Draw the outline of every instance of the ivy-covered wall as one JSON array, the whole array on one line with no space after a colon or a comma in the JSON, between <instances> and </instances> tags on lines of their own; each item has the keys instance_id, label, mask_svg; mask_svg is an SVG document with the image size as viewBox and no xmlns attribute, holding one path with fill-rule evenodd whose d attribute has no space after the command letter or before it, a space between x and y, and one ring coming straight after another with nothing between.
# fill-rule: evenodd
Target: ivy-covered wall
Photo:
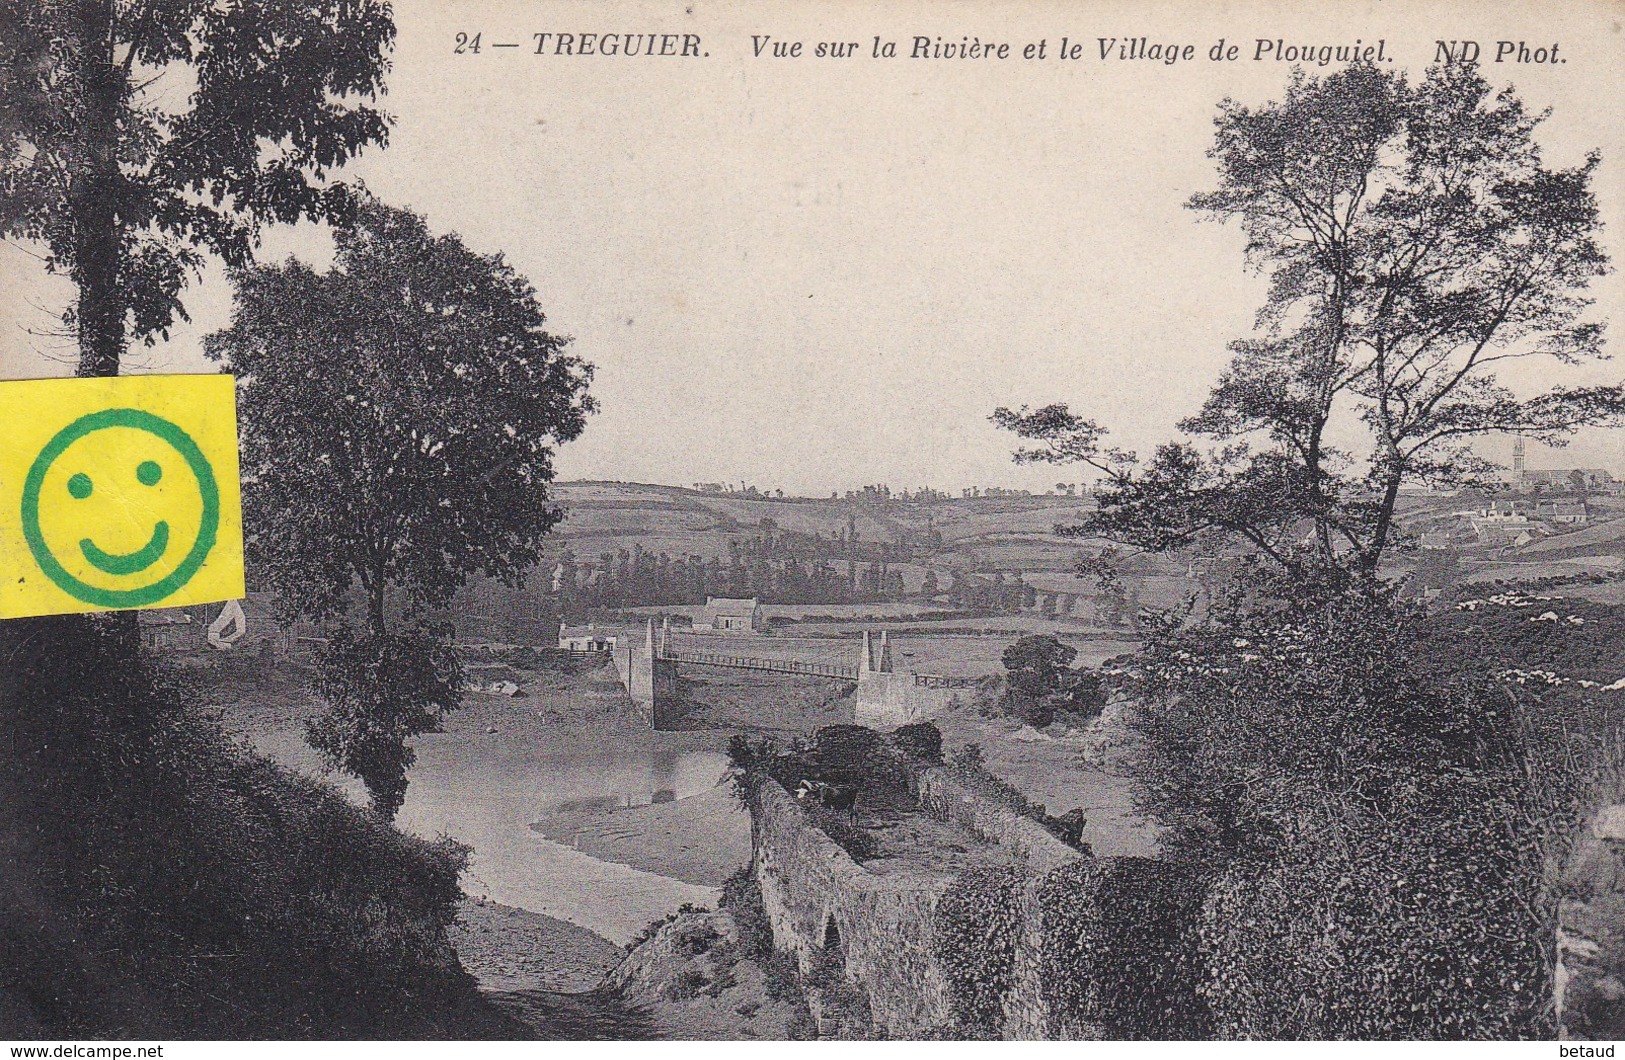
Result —
<instances>
[{"instance_id":1,"label":"ivy-covered wall","mask_svg":"<svg viewBox=\"0 0 1625 1060\"><path fill-rule=\"evenodd\" d=\"M794 799L777 782L763 777L752 794L754 869L777 948L793 954L805 975L833 956L843 963L847 979L867 993L876 1030L892 1037L915 1037L943 1032L951 1022L946 980L932 947L931 916L951 879L931 876L883 876L866 871L809 821Z\"/></svg>"},{"instance_id":2,"label":"ivy-covered wall","mask_svg":"<svg viewBox=\"0 0 1625 1060\"><path fill-rule=\"evenodd\" d=\"M1564 1037L1597 1040L1625 1038L1625 803L1602 806L1578 844L1563 880L1558 916L1557 964L1554 981L1560 1028Z\"/></svg>"},{"instance_id":3,"label":"ivy-covered wall","mask_svg":"<svg viewBox=\"0 0 1625 1060\"><path fill-rule=\"evenodd\" d=\"M1046 1038L1067 1035L1076 1024L1051 1012L1040 900L1042 881L1058 867L1088 864L1088 856L1062 843L1041 826L929 770L921 779L921 798L933 800L933 812L1010 851L1009 866L971 870L955 875L877 874L866 871L811 822L797 801L772 779L760 778L752 793L754 868L777 947L793 953L805 973L828 961L832 945L848 979L867 993L877 1032L894 1037Z\"/></svg>"}]
</instances>

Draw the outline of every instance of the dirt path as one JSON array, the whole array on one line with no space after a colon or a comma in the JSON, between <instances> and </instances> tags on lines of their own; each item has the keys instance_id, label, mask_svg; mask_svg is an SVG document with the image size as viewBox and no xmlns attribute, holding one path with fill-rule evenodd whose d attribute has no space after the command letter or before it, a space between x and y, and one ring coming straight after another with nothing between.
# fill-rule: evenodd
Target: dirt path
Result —
<instances>
[{"instance_id":1,"label":"dirt path","mask_svg":"<svg viewBox=\"0 0 1625 1060\"><path fill-rule=\"evenodd\" d=\"M545 1040L644 1040L661 1036L647 1014L639 1007L623 1001L616 990L605 985L606 975L625 957L622 949L588 930L562 920L493 902L468 899L462 905L458 922L448 934L462 964L478 980L483 996L507 1022L502 1033Z\"/></svg>"}]
</instances>

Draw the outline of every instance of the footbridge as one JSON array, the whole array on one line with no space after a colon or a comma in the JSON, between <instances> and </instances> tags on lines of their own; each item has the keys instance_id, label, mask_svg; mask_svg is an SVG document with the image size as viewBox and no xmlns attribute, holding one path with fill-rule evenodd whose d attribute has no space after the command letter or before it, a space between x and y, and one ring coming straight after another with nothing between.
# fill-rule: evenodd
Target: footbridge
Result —
<instances>
[{"instance_id":1,"label":"footbridge","mask_svg":"<svg viewBox=\"0 0 1625 1060\"><path fill-rule=\"evenodd\" d=\"M822 677L856 683L855 713L858 723L893 726L931 717L945 710L957 694L974 686L977 678L895 670L887 634L882 631L877 639L864 630L858 666L773 656L744 655L675 646L668 622L656 627L652 619L647 621L642 637L621 637L612 651L617 673L633 702L647 709L656 729L678 708L678 666L695 666L784 675Z\"/></svg>"}]
</instances>

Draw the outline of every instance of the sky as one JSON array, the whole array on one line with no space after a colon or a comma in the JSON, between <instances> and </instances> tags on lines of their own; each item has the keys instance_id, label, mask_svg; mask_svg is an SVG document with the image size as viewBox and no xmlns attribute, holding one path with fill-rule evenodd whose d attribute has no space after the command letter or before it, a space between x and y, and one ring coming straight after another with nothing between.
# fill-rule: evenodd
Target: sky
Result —
<instances>
[{"instance_id":1,"label":"sky","mask_svg":"<svg viewBox=\"0 0 1625 1060\"><path fill-rule=\"evenodd\" d=\"M897 488L999 486L1039 490L1087 477L1081 470L1013 467L1011 438L987 422L995 406L1064 402L1112 427L1116 443L1146 452L1197 407L1228 358L1226 343L1249 333L1264 285L1244 270L1239 230L1202 221L1182 204L1215 181L1208 149L1216 105L1226 95L1257 103L1281 94L1291 64L1250 60L1258 37L1308 45L1383 41L1395 67L1420 75L1441 39L1558 44L1562 63L1486 64L1489 77L1553 113L1540 134L1549 161L1565 165L1602 150L1597 187L1615 260L1625 259L1625 130L1602 105L1621 91L1621 6L1601 0L1549 4L1343 3L780 3L395 0L398 35L385 105L396 119L387 149L369 149L344 172L482 252L500 251L536 285L551 326L597 369L592 389L602 409L557 461L560 478L745 483L815 496L878 482ZM0 243L0 379L70 373L71 344L49 332L71 289L40 271L37 247ZM201 337L229 322L231 287L214 265L188 293L191 321L128 360L137 371L213 371L201 355ZM532 33L697 33L704 55L694 59L535 55ZM1531 467L1608 466L1625 474L1625 432L1589 433L1564 452L1531 445ZM906 59L914 36L1012 44L1008 60ZM1195 45L1193 62L1099 61L1097 37ZM307 226L268 231L261 258L325 258L326 234ZM755 57L752 40L859 43L853 59ZM1624 320L1625 283L1617 273L1595 286L1597 319ZM1618 381L1618 361L1581 373L1524 378L1519 385ZM1240 62L1206 61L1218 38L1242 45ZM905 58L869 59L875 37L898 41ZM481 54L454 54L456 34L481 34ZM1088 45L1079 60L1055 59L1061 37ZM1023 46L1042 40L1048 59L1022 60ZM1496 440L1485 454L1506 460L1511 445Z\"/></svg>"}]
</instances>

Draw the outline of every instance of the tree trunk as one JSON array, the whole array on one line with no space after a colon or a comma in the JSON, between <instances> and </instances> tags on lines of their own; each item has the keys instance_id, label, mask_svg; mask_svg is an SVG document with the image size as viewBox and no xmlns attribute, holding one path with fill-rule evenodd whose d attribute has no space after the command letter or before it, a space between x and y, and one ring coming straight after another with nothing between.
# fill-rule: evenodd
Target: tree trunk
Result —
<instances>
[{"instance_id":1,"label":"tree trunk","mask_svg":"<svg viewBox=\"0 0 1625 1060\"><path fill-rule=\"evenodd\" d=\"M1404 475L1397 465L1386 477L1376 525L1361 558L1361 566L1368 577L1376 573L1391 530L1398 492Z\"/></svg>"},{"instance_id":2,"label":"tree trunk","mask_svg":"<svg viewBox=\"0 0 1625 1060\"><path fill-rule=\"evenodd\" d=\"M79 80L83 103L81 171L74 175L70 198L75 244L72 275L78 289L76 313L81 376L117 376L126 342L125 329L126 308L122 284L123 233L117 207L121 183L118 122L127 87L122 69L114 60L114 0L80 0L77 10Z\"/></svg>"},{"instance_id":3,"label":"tree trunk","mask_svg":"<svg viewBox=\"0 0 1625 1060\"><path fill-rule=\"evenodd\" d=\"M369 633L381 643L387 632L385 591L386 579L385 564L381 558L374 561L372 573L363 585L367 596L367 617ZM379 556L383 555L384 550L380 549Z\"/></svg>"},{"instance_id":4,"label":"tree trunk","mask_svg":"<svg viewBox=\"0 0 1625 1060\"><path fill-rule=\"evenodd\" d=\"M1327 516L1322 477L1322 442L1323 424L1317 424L1312 430L1307 452L1306 462L1308 469L1312 511L1317 538L1323 561L1330 564L1334 558L1332 545L1331 526Z\"/></svg>"},{"instance_id":5,"label":"tree trunk","mask_svg":"<svg viewBox=\"0 0 1625 1060\"><path fill-rule=\"evenodd\" d=\"M73 12L76 71L82 117L79 133L82 146L67 195L73 233L71 276L78 290L75 311L79 355L79 377L117 376L126 344L126 304L122 284L124 237L117 205L122 192L119 164L119 118L127 92L125 73L115 60L115 0L78 0ZM93 638L97 652L112 650L114 658L133 659L139 650L139 629L136 611L90 616L65 616L1 623L0 652L17 668L36 664L42 657L42 645L49 640L57 651L73 652L72 644Z\"/></svg>"}]
</instances>

